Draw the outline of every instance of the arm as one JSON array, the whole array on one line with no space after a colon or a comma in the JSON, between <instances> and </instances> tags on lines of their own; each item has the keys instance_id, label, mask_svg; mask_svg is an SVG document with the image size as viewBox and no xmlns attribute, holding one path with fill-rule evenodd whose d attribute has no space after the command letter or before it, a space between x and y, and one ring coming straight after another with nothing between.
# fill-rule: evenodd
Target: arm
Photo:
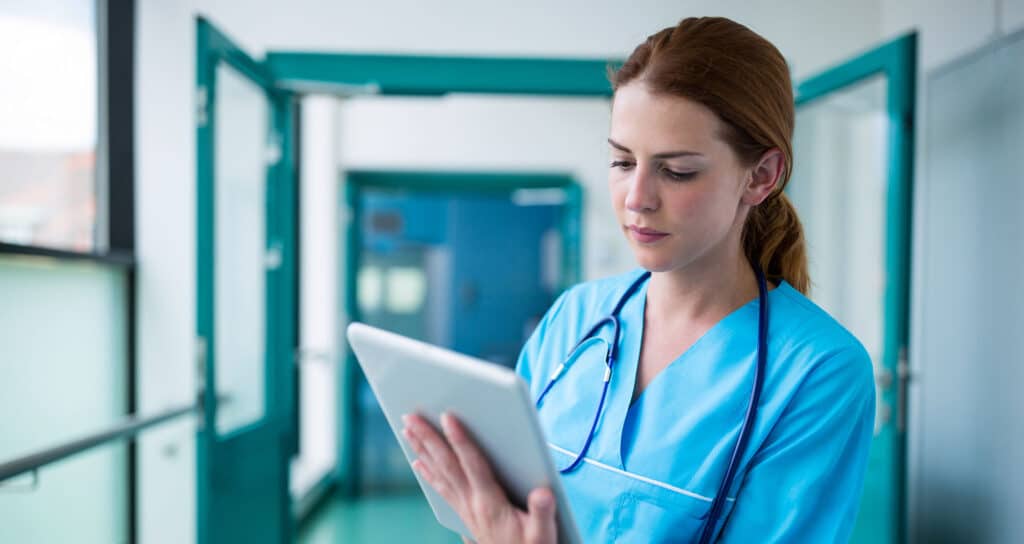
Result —
<instances>
[{"instance_id":1,"label":"arm","mask_svg":"<svg viewBox=\"0 0 1024 544\"><path fill-rule=\"evenodd\" d=\"M874 422L874 385L870 358L859 344L842 350L820 362L805 379L764 443L752 458L734 507L721 536L721 542L846 542L852 530L860 502Z\"/></svg>"}]
</instances>

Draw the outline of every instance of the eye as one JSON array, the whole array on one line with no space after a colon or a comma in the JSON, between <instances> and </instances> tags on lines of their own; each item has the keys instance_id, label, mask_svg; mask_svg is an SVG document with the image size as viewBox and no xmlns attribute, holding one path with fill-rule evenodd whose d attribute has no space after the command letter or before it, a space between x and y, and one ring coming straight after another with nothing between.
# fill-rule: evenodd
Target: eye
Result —
<instances>
[{"instance_id":1,"label":"eye","mask_svg":"<svg viewBox=\"0 0 1024 544\"><path fill-rule=\"evenodd\" d=\"M682 172L671 170L667 168L662 168L663 173L668 177L674 180L681 181L687 181L692 179L699 173L695 171L686 172Z\"/></svg>"},{"instance_id":2,"label":"eye","mask_svg":"<svg viewBox=\"0 0 1024 544\"><path fill-rule=\"evenodd\" d=\"M617 168L623 170L627 170L632 167L634 163L632 161L620 160L613 160L610 165L611 168Z\"/></svg>"}]
</instances>

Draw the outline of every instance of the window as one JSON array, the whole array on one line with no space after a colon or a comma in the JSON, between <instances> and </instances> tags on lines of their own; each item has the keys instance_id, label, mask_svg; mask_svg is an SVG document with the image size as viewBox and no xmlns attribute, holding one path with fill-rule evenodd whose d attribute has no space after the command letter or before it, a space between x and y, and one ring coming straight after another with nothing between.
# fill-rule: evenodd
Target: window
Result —
<instances>
[{"instance_id":1,"label":"window","mask_svg":"<svg viewBox=\"0 0 1024 544\"><path fill-rule=\"evenodd\" d=\"M92 0L5 0L0 10L0 71L4 75L4 85L0 85L0 241L27 246L42 246L80 252L90 252L107 244L98 222L102 178L97 158L99 137L99 63L96 3Z\"/></svg>"},{"instance_id":2,"label":"window","mask_svg":"<svg viewBox=\"0 0 1024 544\"><path fill-rule=\"evenodd\" d=\"M2 441L0 463L107 428L134 409L134 318L132 310L135 301L133 139L134 1L128 0L5 0L0 3L0 68L4 83L0 88L0 301L0 399L0 412L21 415L8 421L0 435L17 439ZM129 542L134 528L135 445L116 441L40 468L37 483L26 477L0 495L0 542ZM55 524L47 521L68 514L75 523Z\"/></svg>"}]
</instances>

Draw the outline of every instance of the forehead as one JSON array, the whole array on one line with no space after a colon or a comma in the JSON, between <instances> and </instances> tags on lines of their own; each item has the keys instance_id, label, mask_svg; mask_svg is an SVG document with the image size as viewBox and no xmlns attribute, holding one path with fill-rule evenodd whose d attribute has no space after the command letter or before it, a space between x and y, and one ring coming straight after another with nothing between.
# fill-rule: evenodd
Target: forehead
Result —
<instances>
[{"instance_id":1,"label":"forehead","mask_svg":"<svg viewBox=\"0 0 1024 544\"><path fill-rule=\"evenodd\" d=\"M668 150L685 149L700 151L721 143L720 136L721 121L709 108L687 98L651 92L643 82L632 82L619 88L613 97L610 137L637 153L646 152L655 153Z\"/></svg>"}]
</instances>

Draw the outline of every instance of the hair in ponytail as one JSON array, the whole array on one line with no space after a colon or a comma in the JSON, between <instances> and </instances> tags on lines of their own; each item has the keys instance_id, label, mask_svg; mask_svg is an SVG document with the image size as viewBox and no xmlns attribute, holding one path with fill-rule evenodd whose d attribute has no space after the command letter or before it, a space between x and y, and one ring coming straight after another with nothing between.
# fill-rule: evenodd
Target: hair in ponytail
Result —
<instances>
[{"instance_id":1,"label":"hair in ponytail","mask_svg":"<svg viewBox=\"0 0 1024 544\"><path fill-rule=\"evenodd\" d=\"M636 79L643 81L652 92L685 97L708 107L722 120L726 128L722 136L745 165L754 165L769 149L778 148L784 155L785 169L774 192L763 202L750 210L743 230L742 241L744 251L750 262L759 264L770 281L785 280L806 295L810 287L803 230L795 208L783 192L791 176L793 158L792 139L795 114L794 100L788 66L783 56L771 43L745 26L725 18L703 17L686 19L649 37L634 50L622 67L610 75L614 90Z\"/></svg>"}]
</instances>

